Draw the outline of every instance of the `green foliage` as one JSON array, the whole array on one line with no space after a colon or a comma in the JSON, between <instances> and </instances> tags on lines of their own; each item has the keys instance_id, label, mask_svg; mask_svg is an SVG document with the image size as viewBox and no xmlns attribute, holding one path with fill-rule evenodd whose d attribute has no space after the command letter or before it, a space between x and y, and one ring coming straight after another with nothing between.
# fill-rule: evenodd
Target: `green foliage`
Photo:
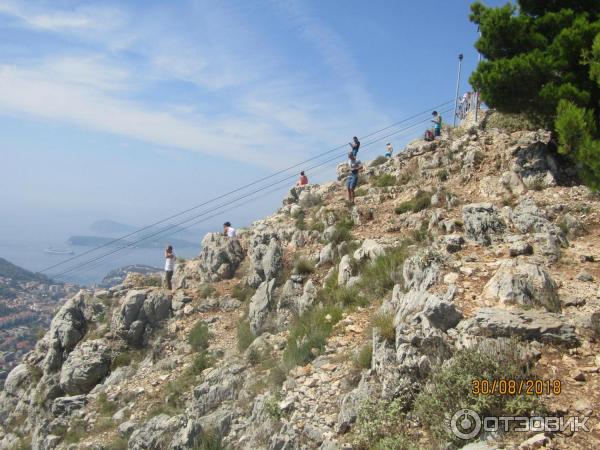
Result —
<instances>
[{"instance_id":1,"label":"green foliage","mask_svg":"<svg viewBox=\"0 0 600 450\"><path fill-rule=\"evenodd\" d=\"M202 373L206 369L212 366L213 362L213 359L208 351L202 351L195 356L190 367L190 373L194 375L198 375Z\"/></svg>"},{"instance_id":2,"label":"green foliage","mask_svg":"<svg viewBox=\"0 0 600 450\"><path fill-rule=\"evenodd\" d=\"M380 311L373 316L372 321L372 326L378 330L380 336L384 339L391 343L395 343L395 336L396 332L394 324L394 313L391 311Z\"/></svg>"},{"instance_id":3,"label":"green foliage","mask_svg":"<svg viewBox=\"0 0 600 450\"><path fill-rule=\"evenodd\" d=\"M364 196L367 195L368 191L364 188L359 188L355 190L355 196L358 197Z\"/></svg>"},{"instance_id":4,"label":"green foliage","mask_svg":"<svg viewBox=\"0 0 600 450\"><path fill-rule=\"evenodd\" d=\"M232 297L237 299L243 303L248 302L255 293L255 289L242 281L233 287L232 292Z\"/></svg>"},{"instance_id":5,"label":"green foliage","mask_svg":"<svg viewBox=\"0 0 600 450\"><path fill-rule=\"evenodd\" d=\"M494 346L484 343L468 349L459 350L454 357L438 370L434 371L432 379L415 400L415 411L420 420L430 431L433 437L440 443L451 441L455 443L464 445L466 441L459 441L445 425L446 414L452 414L459 409L468 408L484 416L526 415L539 408L540 404L534 396L484 395L476 395L472 393L474 380L501 380L519 380L531 378L528 367L522 362L521 355L522 348L516 340L499 340Z\"/></svg>"},{"instance_id":6,"label":"green foliage","mask_svg":"<svg viewBox=\"0 0 600 450\"><path fill-rule=\"evenodd\" d=\"M106 393L100 393L97 398L97 403L99 411L102 415L111 415L115 413L118 407L117 403L112 401L108 400Z\"/></svg>"},{"instance_id":7,"label":"green foliage","mask_svg":"<svg viewBox=\"0 0 600 450\"><path fill-rule=\"evenodd\" d=\"M193 351L199 352L208 349L209 344L210 334L208 329L208 325L203 321L199 319L190 331L188 337L188 341Z\"/></svg>"},{"instance_id":8,"label":"green foliage","mask_svg":"<svg viewBox=\"0 0 600 450\"><path fill-rule=\"evenodd\" d=\"M297 365L302 365L307 363L312 360L324 347L327 339L331 333L333 326L342 318L342 313L340 308L332 305L328 305L323 307L315 306L310 309L297 318L291 326L286 348L283 354L283 362L286 368L291 368ZM317 354L312 349L316 349Z\"/></svg>"},{"instance_id":9,"label":"green foliage","mask_svg":"<svg viewBox=\"0 0 600 450\"><path fill-rule=\"evenodd\" d=\"M216 291L214 287L211 284L207 283L206 284L202 284L199 289L198 294L200 298L209 298L214 295Z\"/></svg>"},{"instance_id":10,"label":"green foliage","mask_svg":"<svg viewBox=\"0 0 600 450\"><path fill-rule=\"evenodd\" d=\"M278 387L282 385L285 381L287 377L287 372L282 365L277 365L270 369L269 376L269 381L273 386Z\"/></svg>"},{"instance_id":11,"label":"green foliage","mask_svg":"<svg viewBox=\"0 0 600 450\"><path fill-rule=\"evenodd\" d=\"M353 228L354 224L352 220L346 212L345 214L338 218L338 220L335 225L335 228L329 240L333 244L337 245L343 242L348 241L352 238L351 229Z\"/></svg>"},{"instance_id":12,"label":"green foliage","mask_svg":"<svg viewBox=\"0 0 600 450\"><path fill-rule=\"evenodd\" d=\"M364 266L361 275L361 279L359 285L371 299L378 299L382 297L393 288L395 284L403 284L402 266L408 254L408 247L407 243L403 243L399 246L391 249L387 249L385 254L379 256L372 262Z\"/></svg>"},{"instance_id":13,"label":"green foliage","mask_svg":"<svg viewBox=\"0 0 600 450\"><path fill-rule=\"evenodd\" d=\"M442 182L443 182L447 181L449 175L447 170L445 169L441 169L436 173L436 177Z\"/></svg>"},{"instance_id":14,"label":"green foliage","mask_svg":"<svg viewBox=\"0 0 600 450\"><path fill-rule=\"evenodd\" d=\"M320 221L316 220L312 220L312 221L309 228L310 231L317 231L320 233L322 233L324 231L325 227L324 223Z\"/></svg>"},{"instance_id":15,"label":"green foliage","mask_svg":"<svg viewBox=\"0 0 600 450\"><path fill-rule=\"evenodd\" d=\"M361 347L358 353L355 358L355 362L356 366L362 369L370 369L372 360L373 347L371 341L361 346Z\"/></svg>"},{"instance_id":16,"label":"green foliage","mask_svg":"<svg viewBox=\"0 0 600 450\"><path fill-rule=\"evenodd\" d=\"M305 214L303 210L302 210L296 215L295 226L296 228L300 230L304 230L306 229L305 218Z\"/></svg>"},{"instance_id":17,"label":"green foliage","mask_svg":"<svg viewBox=\"0 0 600 450\"><path fill-rule=\"evenodd\" d=\"M417 212L421 211L430 207L432 193L430 192L419 190L413 199L400 203L395 209L395 214L402 214L408 212Z\"/></svg>"},{"instance_id":18,"label":"green foliage","mask_svg":"<svg viewBox=\"0 0 600 450\"><path fill-rule=\"evenodd\" d=\"M279 406L279 400L276 396L272 396L267 400L266 400L264 404L264 408L268 415L275 420L280 420L282 416L282 412Z\"/></svg>"},{"instance_id":19,"label":"green foliage","mask_svg":"<svg viewBox=\"0 0 600 450\"><path fill-rule=\"evenodd\" d=\"M261 360L261 354L257 348L253 347L248 352L247 357L247 361L248 361L250 365L254 366L258 365Z\"/></svg>"},{"instance_id":20,"label":"green foliage","mask_svg":"<svg viewBox=\"0 0 600 450\"><path fill-rule=\"evenodd\" d=\"M478 1L472 5L471 20L479 25L482 34L475 47L487 58L480 63L470 79L471 84L481 91L483 101L490 106L506 113L521 113L547 127L555 127L559 134L561 152L570 156L577 164L583 180L594 189L600 188L600 163L597 158L600 153L600 135L595 126L600 116L600 0L582 2L520 0L518 10L515 5L509 4L499 8L488 8Z\"/></svg>"},{"instance_id":21,"label":"green foliage","mask_svg":"<svg viewBox=\"0 0 600 450\"><path fill-rule=\"evenodd\" d=\"M417 439L408 436L405 430L407 422L406 417L407 403L405 399L401 398L397 398L391 401L367 401L360 406L357 420L354 431L354 448L362 450L370 449L387 450L411 450L419 448L412 443Z\"/></svg>"},{"instance_id":22,"label":"green foliage","mask_svg":"<svg viewBox=\"0 0 600 450\"><path fill-rule=\"evenodd\" d=\"M495 111L487 119L485 123L485 129L497 128L501 130L504 130L510 133L523 130L537 130L542 124L538 123L534 123L531 119L524 114L508 113L502 113Z\"/></svg>"},{"instance_id":23,"label":"green foliage","mask_svg":"<svg viewBox=\"0 0 600 450\"><path fill-rule=\"evenodd\" d=\"M222 437L217 431L213 430L203 430L202 434L199 439L199 441L194 448L194 450L227 450L230 448L224 445L222 441Z\"/></svg>"},{"instance_id":24,"label":"green foliage","mask_svg":"<svg viewBox=\"0 0 600 450\"><path fill-rule=\"evenodd\" d=\"M313 273L315 270L315 266L313 262L308 259L304 257L299 257L295 262L293 272L300 275L307 275Z\"/></svg>"},{"instance_id":25,"label":"green foliage","mask_svg":"<svg viewBox=\"0 0 600 450\"><path fill-rule=\"evenodd\" d=\"M120 436L116 436L108 443L108 447L112 450L127 450L128 448L128 440Z\"/></svg>"},{"instance_id":26,"label":"green foliage","mask_svg":"<svg viewBox=\"0 0 600 450\"><path fill-rule=\"evenodd\" d=\"M383 174L379 176L374 178L371 183L373 186L381 188L386 187L393 186L397 184L397 180L396 177L390 174Z\"/></svg>"},{"instance_id":27,"label":"green foliage","mask_svg":"<svg viewBox=\"0 0 600 450\"><path fill-rule=\"evenodd\" d=\"M241 352L245 351L255 339L255 336L251 330L249 320L246 319L239 322L237 328L237 342L238 350Z\"/></svg>"},{"instance_id":28,"label":"green foliage","mask_svg":"<svg viewBox=\"0 0 600 450\"><path fill-rule=\"evenodd\" d=\"M422 243L427 241L431 239L431 235L428 229L428 224L426 221L422 221L420 227L415 229L411 230L411 236L414 241L418 243Z\"/></svg>"}]
</instances>

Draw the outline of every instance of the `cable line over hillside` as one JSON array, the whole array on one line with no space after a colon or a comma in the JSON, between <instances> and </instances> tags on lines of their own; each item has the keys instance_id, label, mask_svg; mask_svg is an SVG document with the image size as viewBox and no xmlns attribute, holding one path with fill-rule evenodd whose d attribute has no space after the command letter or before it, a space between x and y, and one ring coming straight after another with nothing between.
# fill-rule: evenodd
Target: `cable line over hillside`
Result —
<instances>
[{"instance_id":1,"label":"cable line over hillside","mask_svg":"<svg viewBox=\"0 0 600 450\"><path fill-rule=\"evenodd\" d=\"M79 271L83 269L88 270L96 266L94 263L125 249L131 249L138 244L154 237L171 235L204 221L214 217L218 210L241 200L247 200L251 196L295 178L297 174L292 174L247 193L239 197L216 206L152 233L130 242L125 245L83 262L54 275L55 278ZM85 255L92 253L128 238L174 218L179 217L201 207L236 193L300 166L308 162L316 160L346 146L346 144L334 148L296 164L214 198L155 223L96 247L78 255L43 269L41 272L45 272L51 269L68 263ZM379 134L412 120L413 122L399 129L378 137L363 145L362 149L380 141L407 131L428 121L429 118L413 121L431 110L429 109L364 136L361 139ZM347 154L344 152L304 169L309 171L323 166ZM187 222L190 222L208 214L214 214L191 224ZM453 101L451 100L435 107L447 106ZM444 114L450 112L452 108L441 110ZM176 228L174 232L167 234L166 233ZM273 191L281 189L281 185Z\"/></svg>"}]
</instances>

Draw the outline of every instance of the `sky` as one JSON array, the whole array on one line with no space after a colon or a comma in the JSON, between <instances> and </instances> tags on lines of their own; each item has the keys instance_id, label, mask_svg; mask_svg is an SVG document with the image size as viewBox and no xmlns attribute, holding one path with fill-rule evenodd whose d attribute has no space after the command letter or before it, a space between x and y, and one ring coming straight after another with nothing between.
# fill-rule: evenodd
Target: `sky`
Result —
<instances>
[{"instance_id":1,"label":"sky","mask_svg":"<svg viewBox=\"0 0 600 450\"><path fill-rule=\"evenodd\" d=\"M353 135L362 136L455 97L458 53L464 53L461 92L468 90L468 75L477 64L476 26L468 21L469 1L297 0L204 0L141 1L0 0L0 168L1 239L44 238L51 232L81 233L95 219L110 219L141 226L173 214L349 141ZM214 218L215 228L226 218L243 226L277 209L287 186L283 189ZM321 171L308 174L312 182L335 178L334 161ZM417 127L410 136L394 136L389 139L397 149L423 131ZM364 160L383 152L385 140L365 155ZM487 1L494 7L505 2Z\"/></svg>"}]
</instances>

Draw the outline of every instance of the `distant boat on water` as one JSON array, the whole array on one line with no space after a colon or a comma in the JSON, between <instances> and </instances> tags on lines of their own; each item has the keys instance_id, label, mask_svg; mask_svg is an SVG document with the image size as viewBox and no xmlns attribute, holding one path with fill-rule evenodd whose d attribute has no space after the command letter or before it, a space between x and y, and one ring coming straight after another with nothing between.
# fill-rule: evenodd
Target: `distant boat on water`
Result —
<instances>
[{"instance_id":1,"label":"distant boat on water","mask_svg":"<svg viewBox=\"0 0 600 450\"><path fill-rule=\"evenodd\" d=\"M56 249L51 246L48 248L44 249L44 252L48 254L61 255L71 255L75 253L71 250L67 249Z\"/></svg>"}]
</instances>

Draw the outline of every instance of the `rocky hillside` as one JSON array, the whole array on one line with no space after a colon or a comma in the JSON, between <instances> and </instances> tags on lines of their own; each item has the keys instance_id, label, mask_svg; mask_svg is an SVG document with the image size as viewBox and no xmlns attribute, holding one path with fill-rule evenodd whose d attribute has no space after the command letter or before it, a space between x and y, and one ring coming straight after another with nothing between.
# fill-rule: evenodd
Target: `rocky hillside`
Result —
<instances>
[{"instance_id":1,"label":"rocky hillside","mask_svg":"<svg viewBox=\"0 0 600 450\"><path fill-rule=\"evenodd\" d=\"M415 141L393 158L372 160L363 174L355 207L345 204L343 181L292 189L277 213L239 232L239 241L208 233L198 257L178 264L172 293L157 287L143 276L130 276L121 284L105 290L82 291L65 303L53 320L49 332L9 375L0 396L0 447L10 449L347 449L528 448L581 449L600 448L600 429L597 419L600 378L600 294L596 281L600 276L599 197L573 182L573 172L547 150L549 134L543 131L509 131L500 116L487 114L481 123L447 131L435 142ZM464 407L486 416L587 416L590 432L496 432L486 443L460 439L448 426L450 417Z\"/></svg>"}]
</instances>

